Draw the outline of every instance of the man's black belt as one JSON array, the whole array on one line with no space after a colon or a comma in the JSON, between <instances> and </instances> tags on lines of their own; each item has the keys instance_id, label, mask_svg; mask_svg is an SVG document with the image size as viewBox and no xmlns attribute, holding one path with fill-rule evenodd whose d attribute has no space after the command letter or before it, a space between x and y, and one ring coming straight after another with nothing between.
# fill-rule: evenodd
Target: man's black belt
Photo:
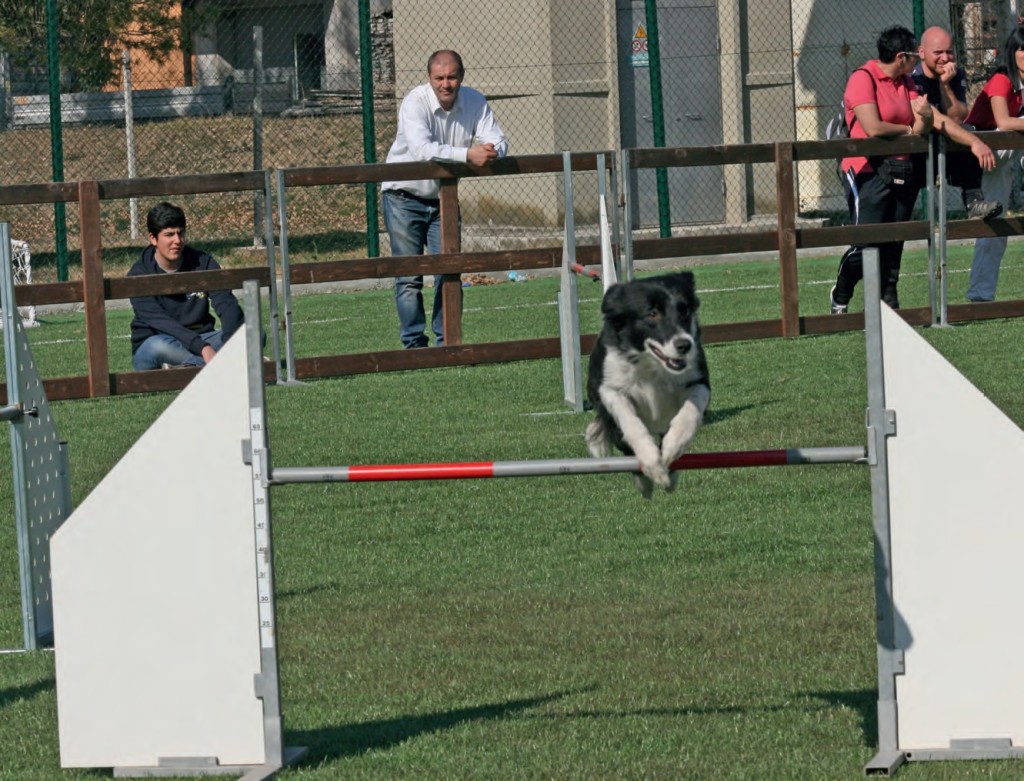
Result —
<instances>
[{"instance_id":1,"label":"man's black belt","mask_svg":"<svg viewBox=\"0 0 1024 781\"><path fill-rule=\"evenodd\" d=\"M403 189L392 188L384 191L390 193L402 198L406 198L414 200L424 204L435 205L439 203L439 198L425 198Z\"/></svg>"}]
</instances>

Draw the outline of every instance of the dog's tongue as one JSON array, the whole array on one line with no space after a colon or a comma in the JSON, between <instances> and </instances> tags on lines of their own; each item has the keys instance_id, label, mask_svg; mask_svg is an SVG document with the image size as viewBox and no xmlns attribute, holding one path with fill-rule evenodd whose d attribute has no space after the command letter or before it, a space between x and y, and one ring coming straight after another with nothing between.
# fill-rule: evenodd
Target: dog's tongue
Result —
<instances>
[{"instance_id":1,"label":"dog's tongue","mask_svg":"<svg viewBox=\"0 0 1024 781\"><path fill-rule=\"evenodd\" d=\"M684 369L686 364L684 359L670 358L655 346L651 343L650 348L651 352L671 371L680 371Z\"/></svg>"}]
</instances>

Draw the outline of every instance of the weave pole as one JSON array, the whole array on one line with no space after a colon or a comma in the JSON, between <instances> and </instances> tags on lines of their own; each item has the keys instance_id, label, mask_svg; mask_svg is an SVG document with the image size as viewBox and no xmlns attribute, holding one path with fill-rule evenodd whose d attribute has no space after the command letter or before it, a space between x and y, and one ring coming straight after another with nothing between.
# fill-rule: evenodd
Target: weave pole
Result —
<instances>
[{"instance_id":1,"label":"weave pole","mask_svg":"<svg viewBox=\"0 0 1024 781\"><path fill-rule=\"evenodd\" d=\"M643 472L637 457L624 457L507 461L431 463L271 468L268 484L332 482L369 482L555 476L582 474L632 473ZM686 454L671 465L673 471L687 470L841 463L867 463L866 449L861 446L786 449L699 453Z\"/></svg>"}]
</instances>

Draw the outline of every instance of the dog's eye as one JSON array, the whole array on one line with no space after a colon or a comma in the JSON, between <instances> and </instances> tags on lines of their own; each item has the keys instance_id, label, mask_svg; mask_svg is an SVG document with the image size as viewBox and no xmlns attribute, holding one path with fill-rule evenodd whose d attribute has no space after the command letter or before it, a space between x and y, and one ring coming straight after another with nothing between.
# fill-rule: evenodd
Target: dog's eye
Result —
<instances>
[{"instance_id":1,"label":"dog's eye","mask_svg":"<svg viewBox=\"0 0 1024 781\"><path fill-rule=\"evenodd\" d=\"M646 316L646 320L650 322L657 322L661 317L661 313L656 309L652 308L647 311Z\"/></svg>"}]
</instances>

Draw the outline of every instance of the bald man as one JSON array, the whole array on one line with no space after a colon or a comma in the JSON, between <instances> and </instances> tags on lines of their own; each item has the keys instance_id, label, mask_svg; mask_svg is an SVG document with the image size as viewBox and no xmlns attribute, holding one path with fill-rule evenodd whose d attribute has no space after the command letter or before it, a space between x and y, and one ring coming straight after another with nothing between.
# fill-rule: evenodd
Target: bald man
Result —
<instances>
[{"instance_id":1,"label":"bald man","mask_svg":"<svg viewBox=\"0 0 1024 781\"><path fill-rule=\"evenodd\" d=\"M932 132L942 134L951 140L968 148L970 152L957 151L947 154L947 180L952 186L961 188L964 205L969 218L988 219L1002 213L1003 205L997 201L985 201L981 188L982 172L994 170L996 159L992 149L962 124L969 113L966 103L966 76L956 63L952 37L943 27L933 26L923 32L918 51L921 58L911 75L919 94L925 95L932 106L934 119Z\"/></svg>"}]
</instances>

